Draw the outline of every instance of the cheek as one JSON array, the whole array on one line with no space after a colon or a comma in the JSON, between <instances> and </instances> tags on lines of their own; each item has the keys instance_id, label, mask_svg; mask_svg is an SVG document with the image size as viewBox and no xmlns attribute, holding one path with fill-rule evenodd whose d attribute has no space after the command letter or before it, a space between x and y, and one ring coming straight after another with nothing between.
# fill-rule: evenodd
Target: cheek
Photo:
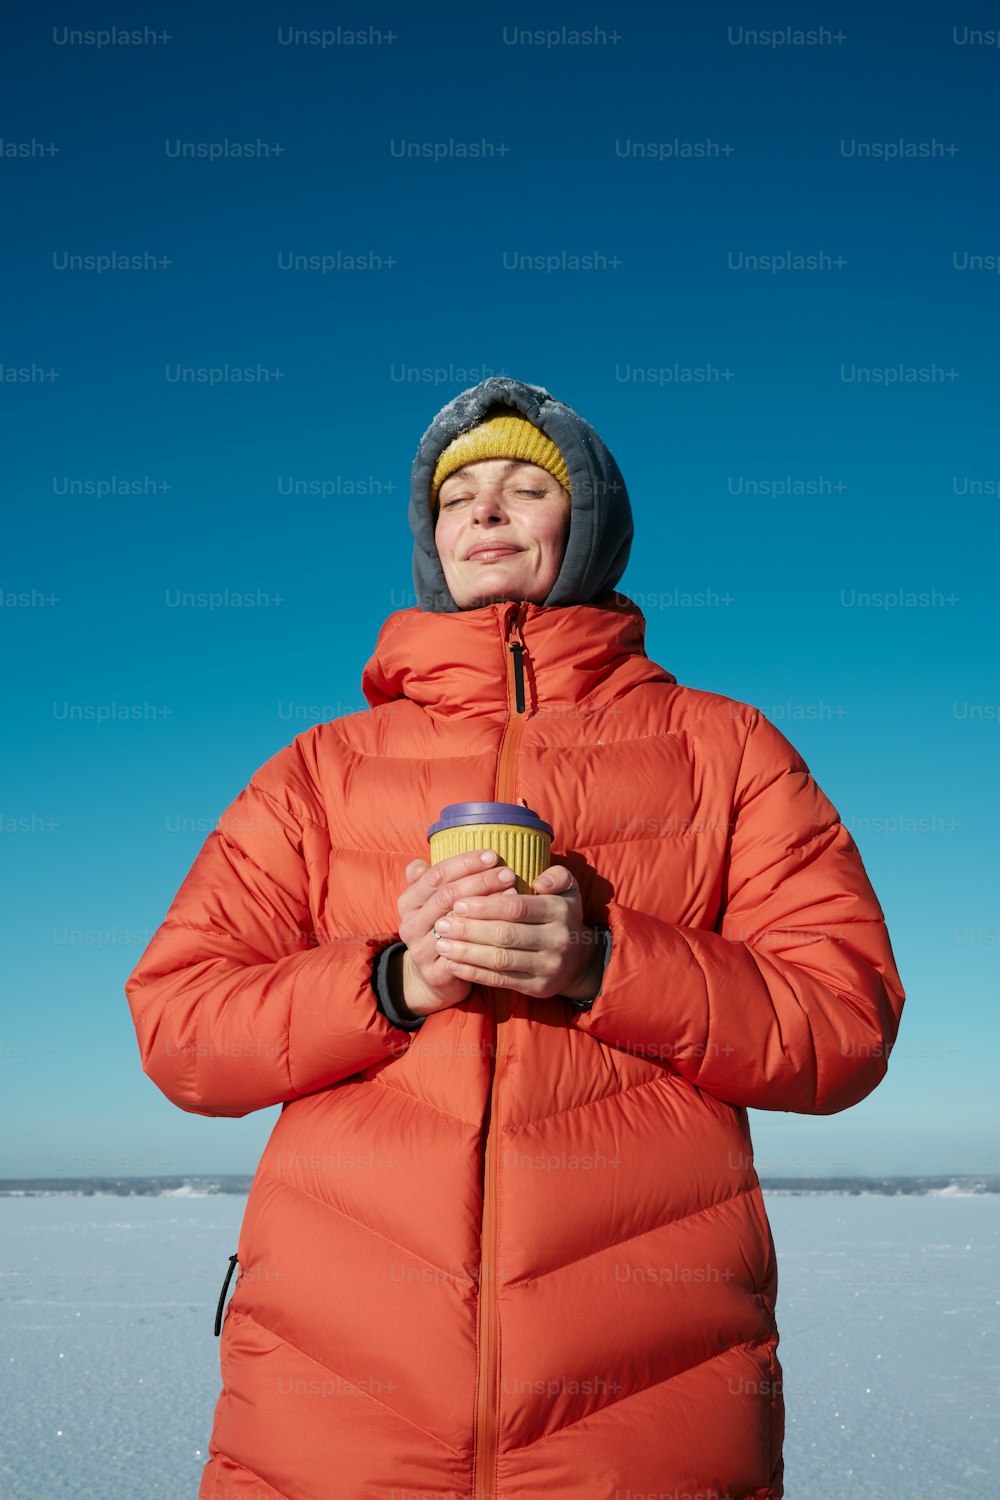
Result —
<instances>
[{"instance_id":1,"label":"cheek","mask_svg":"<svg viewBox=\"0 0 1000 1500\"><path fill-rule=\"evenodd\" d=\"M569 527L567 518L560 514L553 517L546 531L546 539L550 546L556 550L561 549L568 538Z\"/></svg>"},{"instance_id":2,"label":"cheek","mask_svg":"<svg viewBox=\"0 0 1000 1500\"><path fill-rule=\"evenodd\" d=\"M451 542L449 534L449 527L446 519L440 519L436 525L434 535L435 544L439 554L443 559L450 554Z\"/></svg>"}]
</instances>

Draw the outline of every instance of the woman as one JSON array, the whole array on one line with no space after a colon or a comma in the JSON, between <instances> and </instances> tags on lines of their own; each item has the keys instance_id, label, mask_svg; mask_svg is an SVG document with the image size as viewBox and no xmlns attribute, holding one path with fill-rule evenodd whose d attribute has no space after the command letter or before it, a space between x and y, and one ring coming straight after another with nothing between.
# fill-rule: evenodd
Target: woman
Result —
<instances>
[{"instance_id":1,"label":"woman","mask_svg":"<svg viewBox=\"0 0 1000 1500\"><path fill-rule=\"evenodd\" d=\"M628 496L614 460L590 425L542 389L498 376L450 401L424 435L413 468L410 509L418 606L389 616L362 679L370 710L309 729L262 767L212 832L127 986L145 1070L181 1108L218 1116L283 1104L255 1177L239 1239L239 1275L223 1328L221 1393L200 1497L426 1497L484 1500L618 1500L641 1494L775 1500L782 1492L783 1413L774 1311L777 1268L749 1140L746 1107L830 1114L862 1100L882 1078L904 999L882 913L851 837L794 748L754 707L683 686L643 653L644 617L616 588L633 536ZM429 867L425 831L446 804L467 800L521 801L555 826L553 865L528 896L505 891L503 869L467 854Z\"/></svg>"}]
</instances>

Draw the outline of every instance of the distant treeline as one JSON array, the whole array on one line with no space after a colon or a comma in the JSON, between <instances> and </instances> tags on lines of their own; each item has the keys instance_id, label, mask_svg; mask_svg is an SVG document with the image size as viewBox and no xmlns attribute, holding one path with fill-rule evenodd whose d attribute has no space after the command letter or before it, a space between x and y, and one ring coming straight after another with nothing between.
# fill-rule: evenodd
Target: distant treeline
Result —
<instances>
[{"instance_id":1,"label":"distant treeline","mask_svg":"<svg viewBox=\"0 0 1000 1500\"><path fill-rule=\"evenodd\" d=\"M252 1175L225 1175L205 1176L187 1175L183 1176L153 1176L0 1178L0 1196L76 1195L93 1196L155 1196L167 1194L186 1195L248 1194L252 1181Z\"/></svg>"},{"instance_id":2,"label":"distant treeline","mask_svg":"<svg viewBox=\"0 0 1000 1500\"><path fill-rule=\"evenodd\" d=\"M0 1178L0 1196L147 1196L176 1195L180 1197L227 1194L248 1195L253 1179L250 1175L189 1176L161 1176ZM761 1177L763 1192L779 1192L784 1194L895 1195L1000 1193L1000 1175L954 1175L943 1176L833 1177Z\"/></svg>"},{"instance_id":3,"label":"distant treeline","mask_svg":"<svg viewBox=\"0 0 1000 1500\"><path fill-rule=\"evenodd\" d=\"M765 1192L800 1193L820 1193L850 1195L877 1194L889 1196L902 1195L944 1194L993 1193L1000 1192L1000 1175L951 1176L841 1177L761 1177L761 1186Z\"/></svg>"}]
</instances>

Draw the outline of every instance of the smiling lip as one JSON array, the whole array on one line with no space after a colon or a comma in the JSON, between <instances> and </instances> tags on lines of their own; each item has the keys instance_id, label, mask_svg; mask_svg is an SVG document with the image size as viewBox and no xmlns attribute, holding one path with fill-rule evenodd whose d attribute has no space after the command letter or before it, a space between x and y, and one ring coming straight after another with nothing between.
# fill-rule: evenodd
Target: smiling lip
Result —
<instances>
[{"instance_id":1,"label":"smiling lip","mask_svg":"<svg viewBox=\"0 0 1000 1500\"><path fill-rule=\"evenodd\" d=\"M483 545L477 548L468 555L467 560L492 560L498 557L513 555L521 550L506 544L499 543L497 544Z\"/></svg>"}]
</instances>

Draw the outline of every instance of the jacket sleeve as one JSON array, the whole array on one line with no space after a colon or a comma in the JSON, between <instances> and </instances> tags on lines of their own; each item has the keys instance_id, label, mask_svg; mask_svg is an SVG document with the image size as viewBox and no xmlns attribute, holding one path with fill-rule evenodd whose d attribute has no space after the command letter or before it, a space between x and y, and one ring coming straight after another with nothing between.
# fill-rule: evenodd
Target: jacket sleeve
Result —
<instances>
[{"instance_id":1,"label":"jacket sleeve","mask_svg":"<svg viewBox=\"0 0 1000 1500\"><path fill-rule=\"evenodd\" d=\"M734 789L719 913L713 930L680 926L612 900L608 906L613 948L600 997L591 1010L573 1018L573 1025L611 1044L664 1062L700 1089L731 1105L819 1114L835 1113L862 1100L883 1078L905 999L882 914L854 841L795 749L761 713L749 708L750 721Z\"/></svg>"},{"instance_id":2,"label":"jacket sleeve","mask_svg":"<svg viewBox=\"0 0 1000 1500\"><path fill-rule=\"evenodd\" d=\"M167 914L125 986L136 1030L143 1068L167 1097L183 1109L205 1115L238 1116L311 1093L405 1050L412 1040L377 1010L372 984L372 960L393 934L359 935L348 940L324 941L314 932L311 910L322 910L330 848L327 828L293 810L273 775L277 796L253 780L232 804L206 840Z\"/></svg>"}]
</instances>

